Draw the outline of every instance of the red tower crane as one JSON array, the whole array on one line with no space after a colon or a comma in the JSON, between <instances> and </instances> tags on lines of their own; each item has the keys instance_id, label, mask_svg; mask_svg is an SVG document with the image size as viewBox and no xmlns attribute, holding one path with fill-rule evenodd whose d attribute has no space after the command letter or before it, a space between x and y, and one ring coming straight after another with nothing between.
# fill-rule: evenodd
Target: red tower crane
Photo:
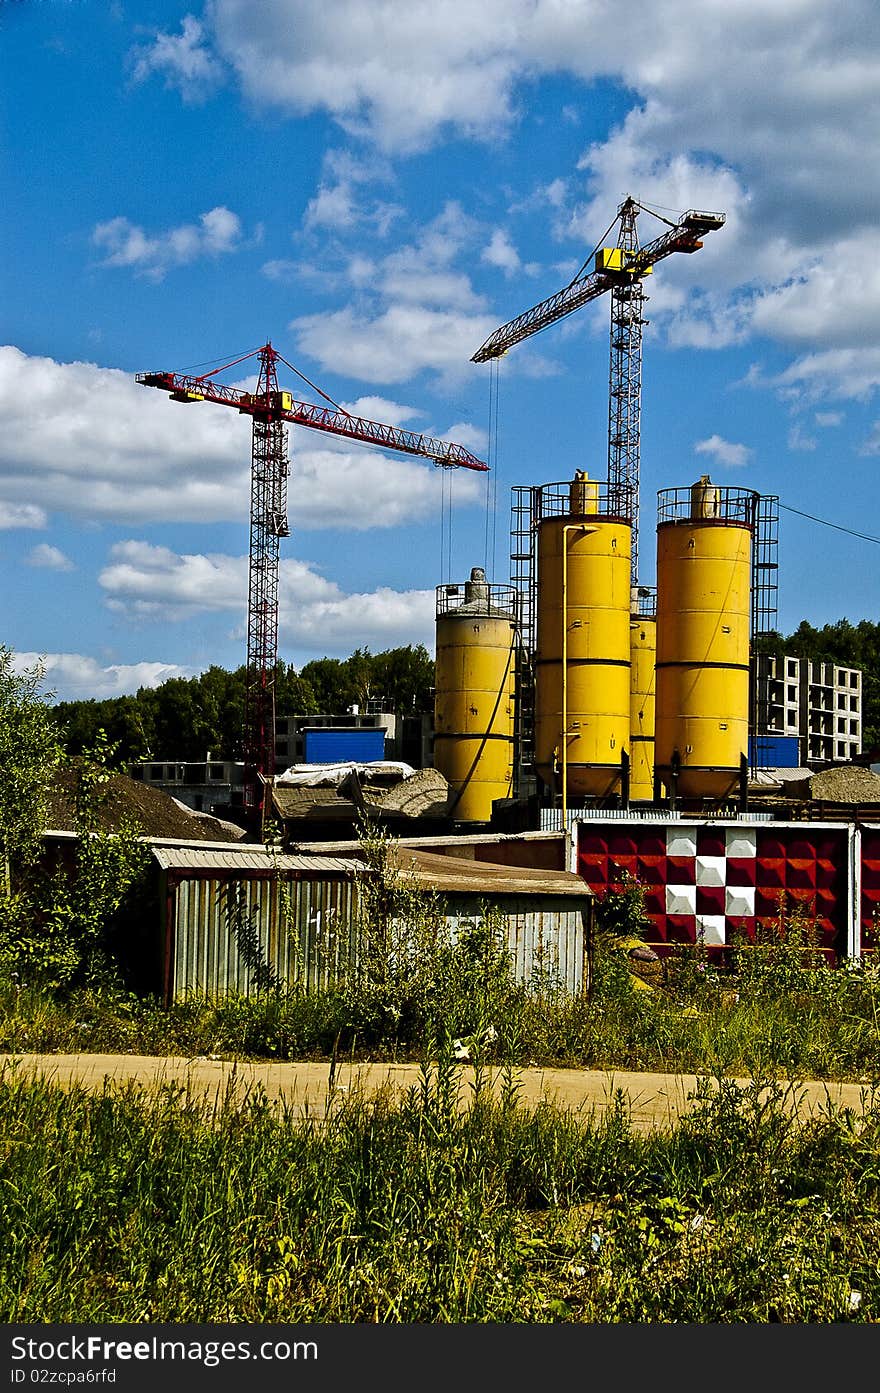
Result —
<instances>
[{"instance_id":1,"label":"red tower crane","mask_svg":"<svg viewBox=\"0 0 880 1393\"><path fill-rule=\"evenodd\" d=\"M279 540L289 535L286 500L288 472L287 422L434 460L438 466L487 471L489 466L459 445L353 416L334 403L329 407L300 402L278 386L277 367L279 360L296 372L267 341L264 346L198 377L168 372L137 373L136 382L168 392L172 400L185 403L207 401L232 407L253 418L251 483L247 652L244 741L245 806L256 811L262 804L259 776L271 777L275 766L274 692L277 655ZM256 391L247 392L213 380L220 374L252 358L260 359Z\"/></svg>"},{"instance_id":2,"label":"red tower crane","mask_svg":"<svg viewBox=\"0 0 880 1393\"><path fill-rule=\"evenodd\" d=\"M610 500L632 521L632 582L638 581L638 530L642 327L645 296L642 283L657 262L674 252L692 253L701 248L703 235L724 225L724 213L689 210L675 224L629 197L619 207L617 216L603 236L603 243L617 223L619 227L616 246L598 245L570 283L557 293L495 330L470 360L479 363L498 358L511 347L538 332L610 289L611 293L610 374L608 446L608 479ZM667 231L640 248L635 221L643 210L667 224Z\"/></svg>"}]
</instances>

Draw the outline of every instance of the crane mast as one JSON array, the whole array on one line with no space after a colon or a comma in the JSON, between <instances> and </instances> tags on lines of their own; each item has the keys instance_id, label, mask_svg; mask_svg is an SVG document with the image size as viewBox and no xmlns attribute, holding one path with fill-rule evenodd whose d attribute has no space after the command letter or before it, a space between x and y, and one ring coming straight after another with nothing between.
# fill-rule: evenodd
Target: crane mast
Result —
<instances>
[{"instance_id":1,"label":"crane mast","mask_svg":"<svg viewBox=\"0 0 880 1393\"><path fill-rule=\"evenodd\" d=\"M701 248L703 235L724 225L725 214L689 209L675 224L663 218L668 230L644 246L639 247L636 223L640 211L652 212L629 196L618 208L619 227L616 246L598 246L572 281L563 289L495 330L471 358L478 363L498 358L516 344L546 328L602 294L611 291L608 451L609 502L632 522L632 582L637 585L642 335L645 299L643 281L656 263L675 252L691 253Z\"/></svg>"},{"instance_id":2,"label":"crane mast","mask_svg":"<svg viewBox=\"0 0 880 1393\"><path fill-rule=\"evenodd\" d=\"M273 411L253 414L248 592L247 655L244 728L245 806L259 805L258 774L273 775L275 764L275 688L277 657L279 546L281 538L289 535L286 500L289 466L286 423ZM268 343L260 351L260 368L256 396L270 402L279 400L275 351Z\"/></svg>"},{"instance_id":3,"label":"crane mast","mask_svg":"<svg viewBox=\"0 0 880 1393\"><path fill-rule=\"evenodd\" d=\"M295 401L291 393L279 389L277 367L280 355L268 341L262 348L200 376L163 372L136 374L136 382L168 392L172 400L185 403L205 401L232 407L252 417L252 437L248 594L247 656L243 747L245 808L255 810L261 808L260 776L271 778L275 765L275 687L278 640L279 539L289 536L287 509L287 482L290 472L286 426L290 423L434 460L435 465L487 472L489 466L459 445L354 416L334 404L331 408ZM250 393L212 380L215 376L256 356L260 362L256 390Z\"/></svg>"},{"instance_id":4,"label":"crane mast","mask_svg":"<svg viewBox=\"0 0 880 1393\"><path fill-rule=\"evenodd\" d=\"M639 486L642 335L645 297L641 275L613 282L611 289L608 446L609 508L630 520L632 528L631 585L638 585ZM620 208L620 230L618 242L624 264L631 263L638 249L636 227L637 207L630 198Z\"/></svg>"}]
</instances>

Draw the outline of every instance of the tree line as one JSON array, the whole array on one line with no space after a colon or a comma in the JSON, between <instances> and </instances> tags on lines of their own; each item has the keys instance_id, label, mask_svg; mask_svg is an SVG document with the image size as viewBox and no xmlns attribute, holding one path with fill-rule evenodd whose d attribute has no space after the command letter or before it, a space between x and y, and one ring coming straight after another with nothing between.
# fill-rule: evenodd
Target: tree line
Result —
<instances>
[{"instance_id":1,"label":"tree line","mask_svg":"<svg viewBox=\"0 0 880 1393\"><path fill-rule=\"evenodd\" d=\"M202 760L209 750L217 758L241 758L246 672L244 665L231 672L214 665L194 678L171 678L155 688L140 688L136 694L107 699L58 702L54 710L69 754L74 755L94 746L102 729L115 749L119 767L152 757L186 760ZM423 645L394 648L374 654L359 648L348 659L320 658L305 664L300 670L280 660L275 667L276 713L278 717L342 713L355 703L363 710L369 701L381 702L383 709L400 715L433 712L435 673L434 663ZM856 624L843 619L817 628L805 620L787 636L776 630L760 639L760 651L859 668L863 670L863 749L880 748L880 625L864 619Z\"/></svg>"},{"instance_id":2,"label":"tree line","mask_svg":"<svg viewBox=\"0 0 880 1393\"><path fill-rule=\"evenodd\" d=\"M232 672L215 665L193 678L170 678L155 688L142 687L132 696L57 702L53 710L68 754L74 756L94 747L100 730L115 749L114 762L120 768L145 759L203 760L209 750L216 759L241 759L247 670L243 665ZM368 649L358 649L346 659L321 658L305 664L299 671L281 660L275 666L276 715L280 717L342 713L355 704L363 710L368 702L382 702L382 709L402 715L433 711L434 663L423 644L370 653Z\"/></svg>"}]
</instances>

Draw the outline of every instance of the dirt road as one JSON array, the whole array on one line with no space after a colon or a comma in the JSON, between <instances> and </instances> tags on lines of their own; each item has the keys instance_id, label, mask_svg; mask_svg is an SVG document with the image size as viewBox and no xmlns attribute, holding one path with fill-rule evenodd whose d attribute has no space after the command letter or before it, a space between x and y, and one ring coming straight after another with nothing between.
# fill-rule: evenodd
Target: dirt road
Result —
<instances>
[{"instance_id":1,"label":"dirt road","mask_svg":"<svg viewBox=\"0 0 880 1393\"><path fill-rule=\"evenodd\" d=\"M162 1083L175 1083L212 1101L221 1101L231 1087L239 1099L258 1086L272 1099L283 1099L296 1115L324 1116L331 1082L328 1063L239 1062L202 1057L191 1058L93 1054L0 1054L0 1078L19 1071L35 1072L65 1087L78 1083L98 1090L107 1079L120 1084L131 1080L147 1088ZM532 1107L544 1098L562 1106L598 1116L610 1106L617 1091L621 1089L629 1105L633 1126L644 1131L668 1126L692 1106L697 1076L639 1072L533 1068L517 1071L515 1078L522 1103ZM358 1092L368 1095L384 1088L400 1093L420 1084L420 1066L407 1064L338 1065L333 1082L336 1099ZM863 1112L870 1093L866 1086L809 1081L793 1084L789 1101L806 1117L832 1104ZM457 1066L460 1105L464 1106L471 1095L475 1071L469 1066ZM501 1082L499 1069L488 1070L493 1090L497 1093Z\"/></svg>"}]
</instances>

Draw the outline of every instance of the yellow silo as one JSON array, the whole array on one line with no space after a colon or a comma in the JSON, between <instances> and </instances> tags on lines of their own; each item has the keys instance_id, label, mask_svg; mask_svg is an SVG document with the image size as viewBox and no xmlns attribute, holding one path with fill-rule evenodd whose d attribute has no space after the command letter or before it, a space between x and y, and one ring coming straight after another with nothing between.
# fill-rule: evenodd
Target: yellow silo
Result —
<instances>
[{"instance_id":1,"label":"yellow silo","mask_svg":"<svg viewBox=\"0 0 880 1393\"><path fill-rule=\"evenodd\" d=\"M481 568L473 568L468 583L437 587L434 766L446 777L450 789L449 814L455 821L487 823L491 820L493 800L512 797L516 642L515 593L512 587L489 585Z\"/></svg>"},{"instance_id":2,"label":"yellow silo","mask_svg":"<svg viewBox=\"0 0 880 1393\"><path fill-rule=\"evenodd\" d=\"M614 793L625 794L630 737L630 588L631 526L628 519L608 513L607 491L580 470L569 485L548 485L540 490L541 503L537 528L537 648L535 678L535 769L545 786L564 797L604 797Z\"/></svg>"},{"instance_id":3,"label":"yellow silo","mask_svg":"<svg viewBox=\"0 0 880 1393\"><path fill-rule=\"evenodd\" d=\"M752 534L757 494L749 490L714 486L706 475L688 489L673 489L660 492L657 540L657 626L655 768L670 798L721 800L733 793L742 778L748 749Z\"/></svg>"},{"instance_id":4,"label":"yellow silo","mask_svg":"<svg viewBox=\"0 0 880 1393\"><path fill-rule=\"evenodd\" d=\"M657 636L656 612L642 604L638 590L634 594L630 622L631 684L630 737L630 799L638 801L651 801L654 794L655 684L655 667Z\"/></svg>"}]
</instances>

